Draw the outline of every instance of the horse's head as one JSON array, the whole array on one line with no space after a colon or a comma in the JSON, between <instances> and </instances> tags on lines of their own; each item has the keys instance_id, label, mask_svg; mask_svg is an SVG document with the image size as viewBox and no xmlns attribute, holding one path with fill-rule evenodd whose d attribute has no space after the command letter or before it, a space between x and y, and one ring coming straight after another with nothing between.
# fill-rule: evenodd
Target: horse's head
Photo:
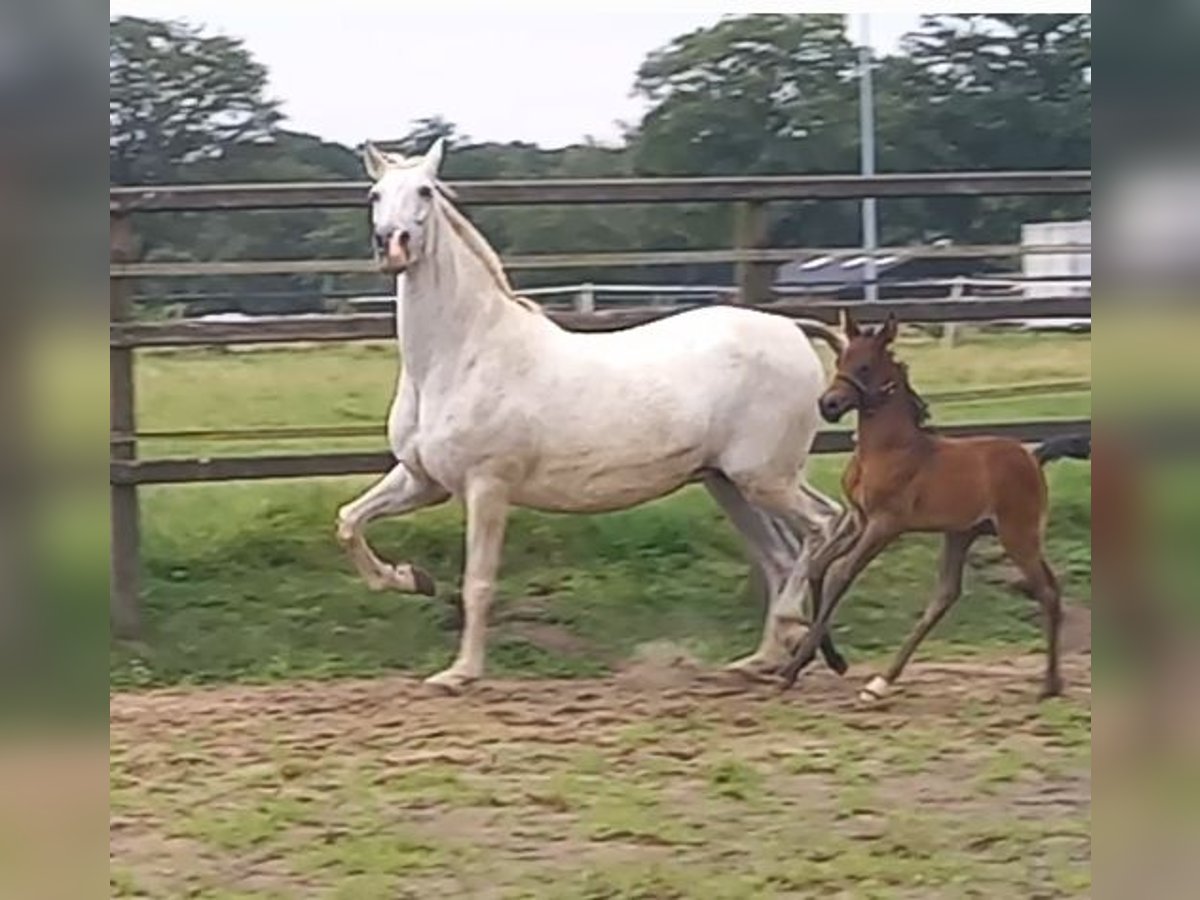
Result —
<instances>
[{"instance_id":1,"label":"horse's head","mask_svg":"<svg viewBox=\"0 0 1200 900\"><path fill-rule=\"evenodd\" d=\"M363 156L365 168L373 183L370 193L372 241L377 261L384 272L396 274L403 272L420 259L425 249L429 221L434 208L438 172L443 154L444 142L439 138L423 157L405 158L396 154L385 153L368 142L365 146Z\"/></svg>"},{"instance_id":2,"label":"horse's head","mask_svg":"<svg viewBox=\"0 0 1200 900\"><path fill-rule=\"evenodd\" d=\"M898 324L894 314L890 314L882 326L871 332L863 331L848 312L842 311L842 326L849 343L839 357L832 383L819 399L819 407L822 417L829 422L837 422L851 409L870 409L891 394L902 381L903 375L888 348L897 335Z\"/></svg>"}]
</instances>

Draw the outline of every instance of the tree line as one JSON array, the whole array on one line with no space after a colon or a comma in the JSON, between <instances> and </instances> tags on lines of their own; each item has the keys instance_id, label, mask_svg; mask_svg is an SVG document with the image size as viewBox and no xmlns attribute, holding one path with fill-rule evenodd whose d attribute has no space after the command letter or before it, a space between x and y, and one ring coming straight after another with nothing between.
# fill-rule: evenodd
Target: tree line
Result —
<instances>
[{"instance_id":1,"label":"tree line","mask_svg":"<svg viewBox=\"0 0 1200 900\"><path fill-rule=\"evenodd\" d=\"M445 136L452 147L444 168L447 179L854 173L859 165L857 50L841 15L758 14L730 17L678 37L647 56L633 77L634 91L646 101L646 112L615 147L587 141L561 148L474 139L437 114L419 120L389 145L410 152L421 152L435 136ZM1085 14L924 15L896 52L875 61L877 167L880 172L1091 168L1091 19ZM178 23L124 16L110 22L110 178L114 184L362 179L357 149L290 130L266 87L268 72L239 40ZM733 210L721 205L570 207L478 209L470 213L501 253L710 248L730 246ZM136 224L144 260L358 257L367 253L365 211L299 211L145 216ZM881 238L885 244L921 243L942 238L963 242L1014 242L1024 221L1087 216L1086 198L891 198L880 201ZM768 233L771 246L855 245L860 238L857 202L772 203ZM294 294L330 290L378 290L381 281L371 277L278 276L146 285L151 292L201 291L255 296L259 308L297 308ZM575 272L578 279L711 280L713 271L697 268ZM561 279L563 272L519 274L526 285Z\"/></svg>"}]
</instances>

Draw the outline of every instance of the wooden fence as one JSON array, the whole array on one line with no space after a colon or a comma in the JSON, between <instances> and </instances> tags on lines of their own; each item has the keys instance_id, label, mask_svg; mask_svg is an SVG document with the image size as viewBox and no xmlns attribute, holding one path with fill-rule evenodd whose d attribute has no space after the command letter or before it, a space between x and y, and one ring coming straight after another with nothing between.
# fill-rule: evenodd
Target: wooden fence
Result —
<instances>
[{"instance_id":1,"label":"wooden fence","mask_svg":"<svg viewBox=\"0 0 1200 900\"><path fill-rule=\"evenodd\" d=\"M110 357L111 621L115 635L130 636L140 632L138 485L380 473L391 464L387 453L333 453L157 459L138 458L133 363L137 348L269 343L375 340L394 336L392 316L371 314L265 318L234 322L201 321L135 322L131 286L135 278L197 276L369 272L374 266L369 260L281 260L145 263L133 260L134 237L130 213L362 207L369 186L364 183L126 187L110 191ZM922 196L1089 195L1090 172L1064 172L954 173L851 176L565 180L464 182L452 185L463 204L504 205L718 202L737 203L732 249L531 255L506 258L510 268L568 268L732 262L735 266L740 301L785 315L811 317L833 322L844 304L769 302L772 266L803 254L862 255L860 248L765 248L766 204L772 201ZM1090 316L1090 298L1066 297L1025 301L1007 299L890 301L856 306L860 319L873 322L892 309L905 321L930 323ZM598 331L625 328L677 313L678 307L606 311L554 311L552 317L568 329ZM1091 424L1085 420L989 424L945 429L946 433L1003 433L1031 441L1087 429ZM1027 252L1063 253L1064 247L1029 248L1016 245L984 245L967 247L879 248L875 254L1009 256ZM816 452L843 452L851 446L845 431L819 434Z\"/></svg>"}]
</instances>

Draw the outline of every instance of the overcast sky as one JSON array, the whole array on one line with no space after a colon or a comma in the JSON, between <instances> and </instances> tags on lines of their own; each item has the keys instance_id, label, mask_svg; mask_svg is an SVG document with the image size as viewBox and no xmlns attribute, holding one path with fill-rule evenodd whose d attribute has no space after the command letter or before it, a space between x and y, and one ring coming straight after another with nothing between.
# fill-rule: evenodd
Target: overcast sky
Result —
<instances>
[{"instance_id":1,"label":"overcast sky","mask_svg":"<svg viewBox=\"0 0 1200 900\"><path fill-rule=\"evenodd\" d=\"M257 0L111 0L111 14L184 20L243 39L254 56L269 68L271 95L281 100L291 128L353 145L367 138L384 139L400 136L415 118L439 114L479 140L526 140L550 147L576 142L588 135L607 141L620 136L619 121L636 122L644 107L630 95L636 69L647 53L680 34L716 22L722 9L738 6L690 3L691 11L594 12L461 10L456 12L421 11L422 4L406 0L373 3L368 0L292 0L286 3ZM871 43L883 52L894 50L901 34L917 22L916 14L876 13L871 16Z\"/></svg>"}]
</instances>

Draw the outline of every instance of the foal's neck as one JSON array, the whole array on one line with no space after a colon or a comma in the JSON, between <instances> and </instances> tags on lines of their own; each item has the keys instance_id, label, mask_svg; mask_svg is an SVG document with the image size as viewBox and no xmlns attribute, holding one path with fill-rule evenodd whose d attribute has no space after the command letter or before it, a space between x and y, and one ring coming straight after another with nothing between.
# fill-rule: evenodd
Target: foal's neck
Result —
<instances>
[{"instance_id":1,"label":"foal's neck","mask_svg":"<svg viewBox=\"0 0 1200 900\"><path fill-rule=\"evenodd\" d=\"M928 441L929 434L921 428L914 415L912 401L903 385L899 385L889 396L868 412L860 411L858 415L856 447L860 454L890 450L899 450L921 445Z\"/></svg>"}]
</instances>

